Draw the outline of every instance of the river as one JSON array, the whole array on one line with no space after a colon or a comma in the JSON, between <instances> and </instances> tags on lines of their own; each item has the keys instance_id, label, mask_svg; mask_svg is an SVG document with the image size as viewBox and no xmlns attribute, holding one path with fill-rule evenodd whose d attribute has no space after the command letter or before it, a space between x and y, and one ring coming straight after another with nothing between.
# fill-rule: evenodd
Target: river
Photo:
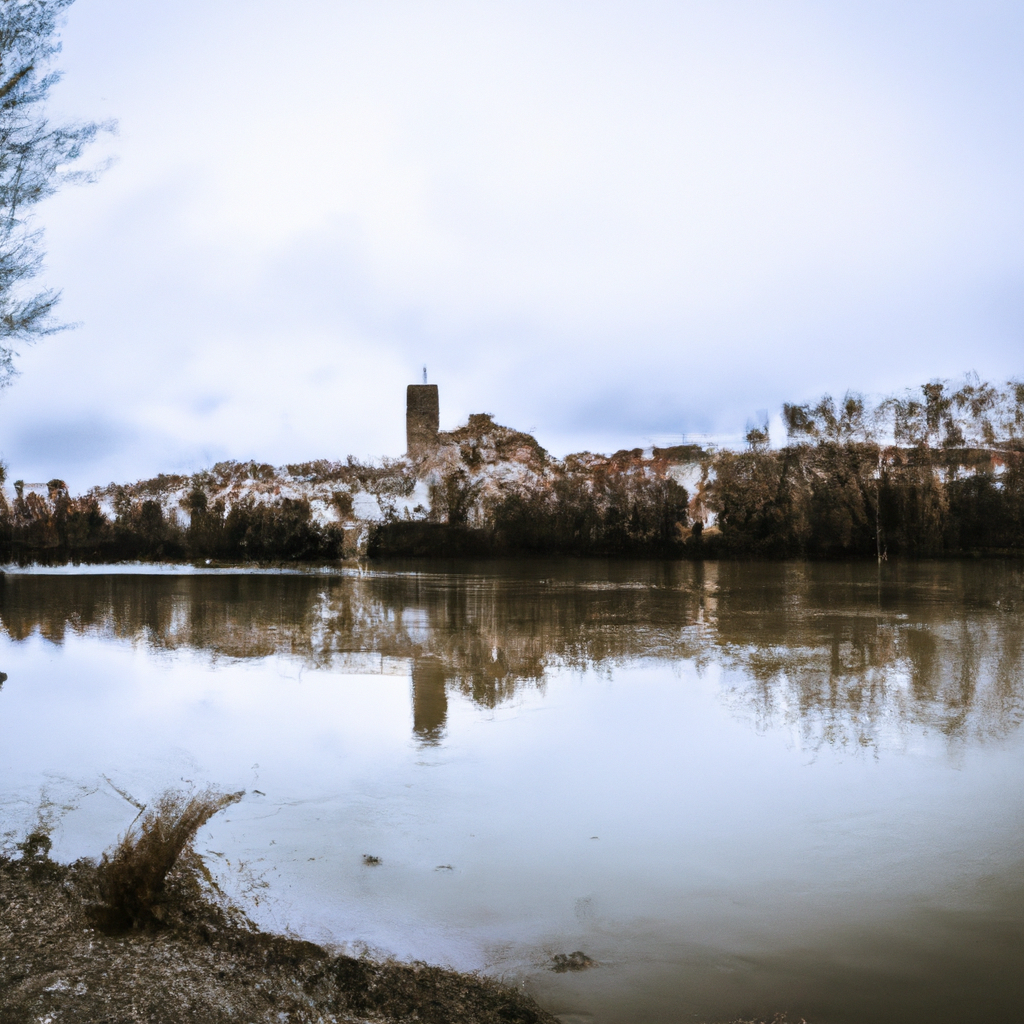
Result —
<instances>
[{"instance_id":1,"label":"river","mask_svg":"<svg viewBox=\"0 0 1024 1024\"><path fill-rule=\"evenodd\" d=\"M125 567L74 571L9 570L0 587L0 836L8 848L40 820L52 831L58 860L99 855L148 803L169 787L246 789L246 797L204 828L196 845L222 885L263 926L346 947L481 971L522 984L567 1024L723 1021L783 1011L814 1024L935 1024L1020 1019L1024 1014L1024 576L1020 563L964 562L898 564L605 562L575 560L433 564L315 573ZM593 962L587 970L558 972L556 958L580 950Z\"/></svg>"}]
</instances>

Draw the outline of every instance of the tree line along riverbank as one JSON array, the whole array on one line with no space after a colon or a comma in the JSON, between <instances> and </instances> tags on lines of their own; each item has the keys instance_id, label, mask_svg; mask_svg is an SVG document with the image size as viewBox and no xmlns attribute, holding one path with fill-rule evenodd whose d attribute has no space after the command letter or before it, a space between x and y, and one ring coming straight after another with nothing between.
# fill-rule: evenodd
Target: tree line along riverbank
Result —
<instances>
[{"instance_id":1,"label":"tree line along riverbank","mask_svg":"<svg viewBox=\"0 0 1024 1024\"><path fill-rule=\"evenodd\" d=\"M473 415L464 427L439 434L437 446L418 459L383 459L379 463L321 460L284 467L226 461L196 475L164 475L127 485L113 484L73 497L59 478L34 488L19 481L0 500L0 557L9 562L212 560L231 562L322 562L361 555L387 557L509 554L683 557L929 557L1024 553L1024 385L992 386L971 381L955 389L938 383L923 386L920 398L888 399L871 408L859 396L783 408L788 440L784 447L771 446L766 424L749 426L744 444L731 449L685 445L553 458L531 435L497 424L488 414Z\"/></svg>"}]
</instances>

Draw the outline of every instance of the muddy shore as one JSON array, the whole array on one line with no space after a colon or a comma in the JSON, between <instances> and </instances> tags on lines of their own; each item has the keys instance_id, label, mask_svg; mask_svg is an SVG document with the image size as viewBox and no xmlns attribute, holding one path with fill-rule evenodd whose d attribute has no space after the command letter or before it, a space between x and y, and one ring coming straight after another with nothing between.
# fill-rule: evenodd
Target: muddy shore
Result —
<instances>
[{"instance_id":1,"label":"muddy shore","mask_svg":"<svg viewBox=\"0 0 1024 1024\"><path fill-rule=\"evenodd\" d=\"M0 859L0 1024L57 1024L67 1021L113 1024L144 1021L165 1024L322 1024L342 1022L453 1024L555 1024L556 1019L538 1007L526 994L486 979L426 965L385 962L334 954L313 943L264 933L212 902L191 900L157 929L127 929L105 914L99 891L96 866L86 861L64 866L32 851L19 859Z\"/></svg>"},{"instance_id":2,"label":"muddy shore","mask_svg":"<svg viewBox=\"0 0 1024 1024\"><path fill-rule=\"evenodd\" d=\"M263 932L214 903L193 900L158 930L136 930L120 927L106 917L99 895L96 864L86 861L61 866L42 855L0 859L0 1024L141 1024L469 1024L559 1024L559 1020L539 1007L528 994L485 978L428 965L378 961L335 954L313 943ZM742 1020L732 1024L808 1024L779 1014L770 1021Z\"/></svg>"}]
</instances>

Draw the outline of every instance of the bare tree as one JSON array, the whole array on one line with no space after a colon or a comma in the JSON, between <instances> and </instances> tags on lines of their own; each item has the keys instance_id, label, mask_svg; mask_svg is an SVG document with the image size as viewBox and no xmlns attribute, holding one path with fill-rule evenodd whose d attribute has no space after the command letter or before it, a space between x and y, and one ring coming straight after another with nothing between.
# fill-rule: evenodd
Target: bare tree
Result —
<instances>
[{"instance_id":1,"label":"bare tree","mask_svg":"<svg viewBox=\"0 0 1024 1024\"><path fill-rule=\"evenodd\" d=\"M14 373L13 359L18 345L66 328L53 314L61 292L51 289L35 290L30 283L43 269L42 231L32 223L32 209L66 183L94 181L97 171L73 169L85 146L101 132L113 130L114 123L76 122L53 125L46 117L45 100L61 73L52 66L61 48L58 35L63 13L74 0L0 0L0 387L7 385Z\"/></svg>"},{"instance_id":2,"label":"bare tree","mask_svg":"<svg viewBox=\"0 0 1024 1024\"><path fill-rule=\"evenodd\" d=\"M859 393L848 391L838 406L831 395L826 394L815 406L783 404L783 418L790 443L806 443L812 440L835 443L847 443L870 440L873 436L870 418L866 415L864 398Z\"/></svg>"}]
</instances>

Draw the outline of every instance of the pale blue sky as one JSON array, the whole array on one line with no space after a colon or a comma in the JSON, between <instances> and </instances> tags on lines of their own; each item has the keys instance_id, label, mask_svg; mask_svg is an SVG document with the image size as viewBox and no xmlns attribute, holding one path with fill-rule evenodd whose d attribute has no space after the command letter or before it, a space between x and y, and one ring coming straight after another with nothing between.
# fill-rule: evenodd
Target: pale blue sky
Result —
<instances>
[{"instance_id":1,"label":"pale blue sky","mask_svg":"<svg viewBox=\"0 0 1024 1024\"><path fill-rule=\"evenodd\" d=\"M271 461L402 453L405 388L425 361L440 388L443 426L478 410L535 433L553 451L630 446L688 431L740 432L753 411L852 387L873 394L972 369L997 380L1024 373L1024 67L1024 7L1018 3L635 2L377 3L192 0L158 5L129 0L78 0L64 32L66 77L53 106L76 116L120 119L120 134L94 152L118 158L99 185L65 191L41 212L49 254L48 281L64 289L63 316L84 326L23 352L20 377L0 399L0 448L13 476L35 481L62 475L73 487L192 469L226 457Z\"/></svg>"}]
</instances>

